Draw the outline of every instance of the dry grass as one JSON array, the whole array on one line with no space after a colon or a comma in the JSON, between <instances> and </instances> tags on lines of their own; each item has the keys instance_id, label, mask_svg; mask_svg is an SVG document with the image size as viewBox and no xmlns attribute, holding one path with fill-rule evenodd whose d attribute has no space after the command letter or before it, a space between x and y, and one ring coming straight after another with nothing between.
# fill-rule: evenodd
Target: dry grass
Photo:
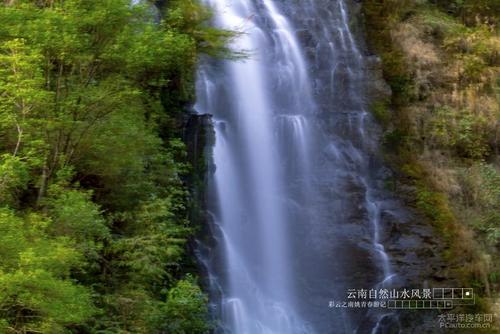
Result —
<instances>
[{"instance_id":1,"label":"dry grass","mask_svg":"<svg viewBox=\"0 0 500 334\"><path fill-rule=\"evenodd\" d=\"M418 159L425 170L432 185L437 191L445 193L451 198L461 195L462 190L457 177L457 172L450 163L448 158L441 152L436 150L427 150Z\"/></svg>"}]
</instances>

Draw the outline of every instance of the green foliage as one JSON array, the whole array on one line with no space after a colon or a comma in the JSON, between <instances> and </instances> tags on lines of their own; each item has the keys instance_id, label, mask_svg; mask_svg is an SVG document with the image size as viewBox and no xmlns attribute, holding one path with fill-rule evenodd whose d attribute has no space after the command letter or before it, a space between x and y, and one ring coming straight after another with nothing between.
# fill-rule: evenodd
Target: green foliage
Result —
<instances>
[{"instance_id":1,"label":"green foliage","mask_svg":"<svg viewBox=\"0 0 500 334\"><path fill-rule=\"evenodd\" d=\"M124 269L128 276L127 282L131 285L150 286L154 289L161 287L164 280L173 278L169 273L169 268L179 266L184 252L184 247L189 229L177 223L174 217L171 198L157 199L143 205L130 219L127 236L113 242L113 249L116 254L117 266Z\"/></svg>"},{"instance_id":2,"label":"green foliage","mask_svg":"<svg viewBox=\"0 0 500 334\"><path fill-rule=\"evenodd\" d=\"M0 3L0 196L0 333L158 333L164 331L167 312L178 333L198 333L203 328L205 299L192 279L175 282L186 274L186 244L194 229L187 220L188 196L181 178L188 172L185 147L179 139L184 107L194 99L194 75L196 63L201 53L222 57L237 57L226 45L236 34L209 27L210 12L197 1L168 1L161 22L156 22L149 4L131 5L129 0L84 0L46 1L18 0ZM180 321L172 308L174 304L183 309ZM164 300L173 286L171 302Z\"/></svg>"},{"instance_id":3,"label":"green foliage","mask_svg":"<svg viewBox=\"0 0 500 334\"><path fill-rule=\"evenodd\" d=\"M443 40L446 36L459 36L466 32L467 32L467 28L457 21L452 17L446 13L441 11L436 8L426 8L421 11L422 22L427 26L431 34L439 39Z\"/></svg>"},{"instance_id":4,"label":"green foliage","mask_svg":"<svg viewBox=\"0 0 500 334\"><path fill-rule=\"evenodd\" d=\"M29 175L28 166L19 157L13 156L10 154L3 154L0 158L0 206L5 206L5 205L13 207L16 206L19 194L26 190L29 179Z\"/></svg>"},{"instance_id":5,"label":"green foliage","mask_svg":"<svg viewBox=\"0 0 500 334\"><path fill-rule=\"evenodd\" d=\"M466 110L458 112L446 107L436 109L435 115L431 118L428 132L431 138L428 138L438 147L454 149L458 156L475 159L480 159L486 156L489 152L489 148L486 127L486 120Z\"/></svg>"},{"instance_id":6,"label":"green foliage","mask_svg":"<svg viewBox=\"0 0 500 334\"><path fill-rule=\"evenodd\" d=\"M20 150L24 151L25 159L32 165L36 167L40 165L40 161L37 155L46 147L39 128L42 122L43 112L48 106L51 94L43 89L44 83L40 66L42 59L38 51L26 46L26 41L22 39L12 39L5 42L0 48L0 128L6 137L2 148L15 156L20 154Z\"/></svg>"},{"instance_id":7,"label":"green foliage","mask_svg":"<svg viewBox=\"0 0 500 334\"><path fill-rule=\"evenodd\" d=\"M181 280L169 291L167 300L164 306L164 323L166 323L166 332L173 334L198 334L207 333L210 328L207 321L208 312L207 303L207 297L202 292L192 277L188 276L185 279Z\"/></svg>"},{"instance_id":8,"label":"green foliage","mask_svg":"<svg viewBox=\"0 0 500 334\"><path fill-rule=\"evenodd\" d=\"M372 112L376 120L384 127L388 125L391 117L390 111L388 109L388 104L384 102L378 101L372 105Z\"/></svg>"},{"instance_id":9,"label":"green foliage","mask_svg":"<svg viewBox=\"0 0 500 334\"><path fill-rule=\"evenodd\" d=\"M33 213L24 219L14 215L12 211L5 209L0 209L0 251L2 255L0 262L0 317L5 325L15 331L29 332L36 331L55 333L64 333L64 326L77 324L89 319L95 312L91 302L90 293L87 288L75 284L69 277L71 270L81 265L82 259L81 254L73 248L73 243L66 237L51 237L47 232L53 222Z\"/></svg>"},{"instance_id":10,"label":"green foliage","mask_svg":"<svg viewBox=\"0 0 500 334\"><path fill-rule=\"evenodd\" d=\"M425 172L421 165L417 163L412 161L405 164L401 166L401 170L407 177L411 178L412 181L417 181L422 179L425 178Z\"/></svg>"},{"instance_id":11,"label":"green foliage","mask_svg":"<svg viewBox=\"0 0 500 334\"><path fill-rule=\"evenodd\" d=\"M99 251L103 248L103 243L110 235L109 231L97 205L91 201L91 193L87 191L60 188L56 186L52 186L50 190L50 195L45 202L50 215L54 222L51 231L52 235L69 237L76 242L77 249L85 255L87 260L91 264L99 258Z\"/></svg>"},{"instance_id":12,"label":"green foliage","mask_svg":"<svg viewBox=\"0 0 500 334\"><path fill-rule=\"evenodd\" d=\"M478 234L483 235L489 246L493 248L497 247L500 242L500 228L499 224L500 220L500 173L496 167L490 164L480 163L460 170L459 178L462 190L461 197L463 204L469 211L469 215L471 219L470 223Z\"/></svg>"},{"instance_id":13,"label":"green foliage","mask_svg":"<svg viewBox=\"0 0 500 334\"><path fill-rule=\"evenodd\" d=\"M169 1L166 22L169 27L177 31L182 31L187 32L193 37L198 49L203 53L218 58L237 58L245 56L244 50L234 50L228 47L230 41L239 35L236 31L216 29L210 26L210 21L212 18L212 12L207 8L202 6L198 1L192 0L174 0Z\"/></svg>"},{"instance_id":14,"label":"green foliage","mask_svg":"<svg viewBox=\"0 0 500 334\"><path fill-rule=\"evenodd\" d=\"M408 134L402 130L397 128L392 130L391 130L384 133L383 142L384 146L395 152L399 149L406 146L406 145L408 141Z\"/></svg>"},{"instance_id":15,"label":"green foliage","mask_svg":"<svg viewBox=\"0 0 500 334\"><path fill-rule=\"evenodd\" d=\"M447 260L451 260L459 254L465 253L468 249L457 243L457 238L461 237L456 222L456 218L451 206L446 195L433 189L433 188L425 183L425 179L420 179L415 182L416 189L416 193L415 197L416 201L416 207L430 222L433 226L446 247L441 255Z\"/></svg>"},{"instance_id":16,"label":"green foliage","mask_svg":"<svg viewBox=\"0 0 500 334\"><path fill-rule=\"evenodd\" d=\"M425 187L421 186L418 190L417 195L417 207L423 212L434 222L439 226L443 227L450 223L454 221L454 217L451 211L448 206L446 198L443 194L427 190Z\"/></svg>"},{"instance_id":17,"label":"green foliage","mask_svg":"<svg viewBox=\"0 0 500 334\"><path fill-rule=\"evenodd\" d=\"M494 14L500 12L500 2L497 0L437 0L436 2L439 6L455 16L460 18L462 22L468 25L473 25L477 23L477 21L485 21L492 24L497 22L498 17Z\"/></svg>"}]
</instances>

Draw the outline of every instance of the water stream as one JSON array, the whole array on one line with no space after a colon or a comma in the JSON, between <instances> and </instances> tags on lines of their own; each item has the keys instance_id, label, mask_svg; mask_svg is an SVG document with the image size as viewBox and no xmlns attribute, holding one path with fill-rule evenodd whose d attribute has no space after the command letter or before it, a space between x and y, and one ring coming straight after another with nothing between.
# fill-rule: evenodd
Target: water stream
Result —
<instances>
[{"instance_id":1,"label":"water stream","mask_svg":"<svg viewBox=\"0 0 500 334\"><path fill-rule=\"evenodd\" d=\"M250 57L243 61L204 60L199 69L196 111L213 115L216 136L213 151L214 172L209 181L209 206L212 216L211 233L216 242L199 252L209 276L213 314L218 321L217 333L254 334L378 333L385 314L363 310L331 310L328 301L346 299L346 290L387 286L396 277L383 244L381 213L390 209L384 199L377 174L381 169L377 153L378 134L367 108L368 103L364 91L367 78L364 68L364 57L349 26L348 4L343 0L278 1L274 0L205 0L206 4L214 9L214 26L245 32L233 44L234 49L249 51Z\"/></svg>"}]
</instances>

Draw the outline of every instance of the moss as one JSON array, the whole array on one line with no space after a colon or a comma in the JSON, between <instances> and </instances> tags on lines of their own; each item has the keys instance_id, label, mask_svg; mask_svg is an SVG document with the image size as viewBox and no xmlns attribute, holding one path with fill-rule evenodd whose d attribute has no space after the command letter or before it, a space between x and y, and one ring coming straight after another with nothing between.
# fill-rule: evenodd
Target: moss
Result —
<instances>
[{"instance_id":1,"label":"moss","mask_svg":"<svg viewBox=\"0 0 500 334\"><path fill-rule=\"evenodd\" d=\"M500 272L496 271L492 271L494 272L490 272L488 276L489 281L493 283L491 284L498 284L499 280L499 278Z\"/></svg>"},{"instance_id":2,"label":"moss","mask_svg":"<svg viewBox=\"0 0 500 334\"><path fill-rule=\"evenodd\" d=\"M408 177L418 180L422 179L424 176L424 170L421 165L415 162L408 162L401 166L400 170Z\"/></svg>"},{"instance_id":3,"label":"moss","mask_svg":"<svg viewBox=\"0 0 500 334\"><path fill-rule=\"evenodd\" d=\"M446 36L453 35L459 35L464 33L468 30L464 25L460 24L456 19L445 13L436 8L430 7L423 7L419 12L422 23L432 29L432 34L436 37L442 39Z\"/></svg>"},{"instance_id":4,"label":"moss","mask_svg":"<svg viewBox=\"0 0 500 334\"><path fill-rule=\"evenodd\" d=\"M423 212L439 229L441 229L445 236L448 236L449 229L446 228L455 223L454 215L449 206L447 198L443 193L430 190L425 184L419 184L417 187L416 202L417 208Z\"/></svg>"},{"instance_id":5,"label":"moss","mask_svg":"<svg viewBox=\"0 0 500 334\"><path fill-rule=\"evenodd\" d=\"M379 101L372 104L371 109L372 113L377 121L385 128L389 124L391 117L390 110L389 112L387 102L383 101Z\"/></svg>"},{"instance_id":6,"label":"moss","mask_svg":"<svg viewBox=\"0 0 500 334\"><path fill-rule=\"evenodd\" d=\"M385 148L395 152L399 151L400 148L406 146L406 145L408 141L408 134L404 131L398 128L396 128L385 132L383 138L383 143Z\"/></svg>"}]
</instances>

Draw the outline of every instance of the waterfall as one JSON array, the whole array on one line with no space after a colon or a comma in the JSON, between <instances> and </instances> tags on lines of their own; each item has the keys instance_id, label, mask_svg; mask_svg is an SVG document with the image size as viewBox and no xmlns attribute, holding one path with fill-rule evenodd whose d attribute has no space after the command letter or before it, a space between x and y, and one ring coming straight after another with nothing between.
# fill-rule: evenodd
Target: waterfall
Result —
<instances>
[{"instance_id":1,"label":"waterfall","mask_svg":"<svg viewBox=\"0 0 500 334\"><path fill-rule=\"evenodd\" d=\"M203 253L203 262L209 274L213 314L218 321L216 333L252 334L292 334L377 332L385 313L362 310L332 310L327 306L330 300L345 299L348 288L372 288L389 284L395 277L384 245L381 215L391 207L384 200L376 174L381 168L377 158L377 128L366 110L364 57L349 26L348 6L344 0L314 0L291 2L268 0L205 0L214 11L214 26L243 32L231 47L249 52L248 59L237 61L203 60L198 73L196 111L213 115L216 138L213 153L214 172L209 182L209 207L212 215L211 230L216 243Z\"/></svg>"}]
</instances>

